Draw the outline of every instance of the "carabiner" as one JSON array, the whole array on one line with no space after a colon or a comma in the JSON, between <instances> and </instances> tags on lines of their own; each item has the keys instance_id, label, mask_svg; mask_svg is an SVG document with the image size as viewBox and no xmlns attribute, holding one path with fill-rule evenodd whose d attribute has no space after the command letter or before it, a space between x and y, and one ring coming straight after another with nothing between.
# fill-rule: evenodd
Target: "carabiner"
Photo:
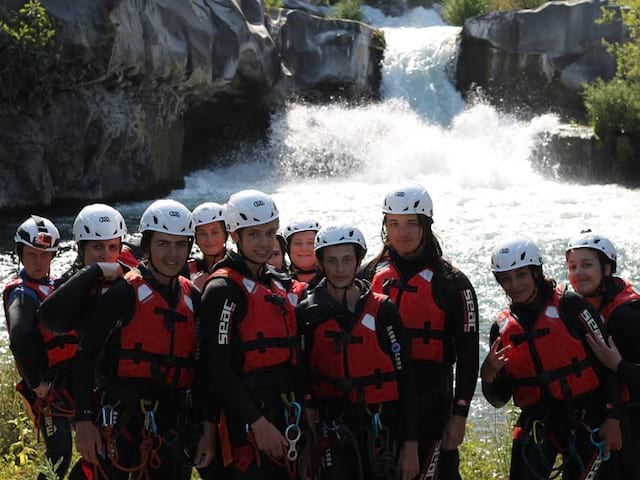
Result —
<instances>
[{"instance_id":1,"label":"carabiner","mask_svg":"<svg viewBox=\"0 0 640 480\"><path fill-rule=\"evenodd\" d=\"M598 448L598 458L603 461L608 461L612 453L608 452L605 456L604 451L604 440L598 441L598 437L595 435L599 432L599 428L594 428L590 433L590 441L594 447Z\"/></svg>"}]
</instances>

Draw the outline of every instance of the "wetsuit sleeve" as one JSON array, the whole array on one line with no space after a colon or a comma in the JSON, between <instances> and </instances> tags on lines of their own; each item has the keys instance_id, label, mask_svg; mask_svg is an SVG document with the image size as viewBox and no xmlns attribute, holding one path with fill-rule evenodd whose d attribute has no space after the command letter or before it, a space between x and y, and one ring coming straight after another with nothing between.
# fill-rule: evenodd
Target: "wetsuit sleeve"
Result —
<instances>
[{"instance_id":1,"label":"wetsuit sleeve","mask_svg":"<svg viewBox=\"0 0 640 480\"><path fill-rule=\"evenodd\" d=\"M398 378L399 402L404 423L405 441L417 440L418 410L418 403L414 372L410 352L410 343L396 306L389 299L380 305L377 321L378 340L383 350L390 355Z\"/></svg>"},{"instance_id":2,"label":"wetsuit sleeve","mask_svg":"<svg viewBox=\"0 0 640 480\"><path fill-rule=\"evenodd\" d=\"M456 276L448 281L448 287L446 291L446 303L447 307L446 318L447 331L451 333L456 354L455 388L452 414L467 417L475 390L478 376L479 362L479 314L477 298L475 291L469 280L460 271Z\"/></svg>"},{"instance_id":3,"label":"wetsuit sleeve","mask_svg":"<svg viewBox=\"0 0 640 480\"><path fill-rule=\"evenodd\" d=\"M608 335L601 321L601 317L594 307L587 302L579 295L573 292L565 292L562 297L560 308L562 318L568 326L570 330L578 333L597 370L602 381L602 389L604 401L603 409L606 416L613 418L620 418L621 398L621 384L618 375L602 365L591 351L586 341L587 333L592 332L606 339Z\"/></svg>"},{"instance_id":4,"label":"wetsuit sleeve","mask_svg":"<svg viewBox=\"0 0 640 480\"><path fill-rule=\"evenodd\" d=\"M496 376L493 382L489 383L482 380L482 392L487 401L493 406L497 408L502 408L510 399L512 395L513 389L504 369L502 369ZM491 327L489 345L492 345L499 335L499 329L498 324L494 322ZM498 348L502 348L501 344Z\"/></svg>"},{"instance_id":5,"label":"wetsuit sleeve","mask_svg":"<svg viewBox=\"0 0 640 480\"><path fill-rule=\"evenodd\" d=\"M242 319L246 311L246 299L239 287L226 278L214 278L206 285L202 300L201 314L203 338L203 357L209 377L223 406L237 417L241 419L242 423L251 424L261 417L262 413L250 398L235 372L232 365L231 338L237 328L238 321Z\"/></svg>"},{"instance_id":6,"label":"wetsuit sleeve","mask_svg":"<svg viewBox=\"0 0 640 480\"><path fill-rule=\"evenodd\" d=\"M46 354L44 352L44 344L41 337L36 330L36 311L39 303L37 294L28 288L18 287L11 292L6 310L8 316L7 321L10 327L9 331L10 347L22 376L30 388L36 388L43 379L43 374L47 366Z\"/></svg>"},{"instance_id":7,"label":"wetsuit sleeve","mask_svg":"<svg viewBox=\"0 0 640 480\"><path fill-rule=\"evenodd\" d=\"M196 362L194 381L192 386L192 390L195 408L198 419L212 421L216 420L218 415L218 407L214 390L207 377L206 365L202 357L202 334L200 314L201 314L201 299L199 290L193 285L191 295L194 308L196 324L196 333L198 340L198 347L195 358Z\"/></svg>"},{"instance_id":8,"label":"wetsuit sleeve","mask_svg":"<svg viewBox=\"0 0 640 480\"><path fill-rule=\"evenodd\" d=\"M110 287L109 291L99 297L90 317L92 321L87 323L79 344L78 350L73 365L73 383L76 406L76 421L95 419L95 413L92 409L91 397L94 385L94 379L97 363L103 349L112 332L117 328L120 322L128 321L132 316L135 306L135 295L132 286L124 280L119 280Z\"/></svg>"},{"instance_id":9,"label":"wetsuit sleeve","mask_svg":"<svg viewBox=\"0 0 640 480\"><path fill-rule=\"evenodd\" d=\"M91 300L90 291L96 280L102 277L102 271L96 263L82 269L62 284L49 296L41 304L38 311L39 320L48 329L56 333L63 333L77 327L78 323L91 308Z\"/></svg>"},{"instance_id":10,"label":"wetsuit sleeve","mask_svg":"<svg viewBox=\"0 0 640 480\"><path fill-rule=\"evenodd\" d=\"M608 321L607 326L611 335L623 358L618 367L617 373L625 383L632 385L640 385L640 301L622 305L615 310Z\"/></svg>"}]
</instances>

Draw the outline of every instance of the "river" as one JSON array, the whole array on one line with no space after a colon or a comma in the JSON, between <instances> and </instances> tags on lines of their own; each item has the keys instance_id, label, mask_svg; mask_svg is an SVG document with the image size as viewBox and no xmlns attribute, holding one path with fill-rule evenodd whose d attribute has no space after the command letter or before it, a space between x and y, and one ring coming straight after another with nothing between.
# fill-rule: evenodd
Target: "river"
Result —
<instances>
[{"instance_id":1,"label":"river","mask_svg":"<svg viewBox=\"0 0 640 480\"><path fill-rule=\"evenodd\" d=\"M384 193L397 182L416 181L428 188L434 203L434 230L442 242L446 257L467 274L478 292L481 318L481 359L486 355L488 331L497 311L506 303L489 270L489 255L498 238L519 233L533 238L542 249L547 273L564 282L564 248L569 238L587 227L609 235L619 251L619 273L637 284L640 280L640 226L634 206L640 205L640 192L615 185L575 185L543 178L530 167L530 155L536 134L558 124L558 119L550 114L524 121L499 111L479 100L466 104L451 83L460 28L446 26L434 11L417 8L400 18L388 18L373 8L363 8L368 21L384 30L387 43L383 73L383 101L363 106L291 104L273 117L267 140L241 146L231 154L232 166L195 172L186 178L186 187L169 195L191 208L203 201L224 202L233 191L255 187L273 195L285 223L300 215L313 216L322 223L351 222L361 227L366 236L371 256L380 249L381 205ZM17 222L1 222L0 281L4 283L16 270L9 243ZM140 214L150 202L115 204L125 215L130 231L135 231ZM72 245L68 241L54 262L53 273L62 272L73 259ZM482 398L478 388L472 410L472 418L484 417L490 408ZM65 239L70 237L71 217L55 217Z\"/></svg>"}]
</instances>

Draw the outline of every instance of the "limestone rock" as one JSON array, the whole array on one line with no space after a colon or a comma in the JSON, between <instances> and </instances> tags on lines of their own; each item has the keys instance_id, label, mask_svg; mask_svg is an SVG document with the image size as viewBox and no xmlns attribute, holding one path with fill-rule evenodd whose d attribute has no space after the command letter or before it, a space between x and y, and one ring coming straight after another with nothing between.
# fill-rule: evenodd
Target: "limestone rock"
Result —
<instances>
[{"instance_id":1,"label":"limestone rock","mask_svg":"<svg viewBox=\"0 0 640 480\"><path fill-rule=\"evenodd\" d=\"M606 2L582 0L576 1L550 2L537 9L507 12L496 12L468 19L463 28L460 54L458 60L456 79L458 89L465 92L474 87L481 87L487 95L497 103L504 103L510 108L524 108L535 113L554 111L576 117L584 116L581 94L584 83L593 81L597 78L610 79L615 72L615 61L602 44L603 39L613 43L625 39L626 32L621 22L609 24L596 24L597 19L601 18L603 7L609 8Z\"/></svg>"}]
</instances>

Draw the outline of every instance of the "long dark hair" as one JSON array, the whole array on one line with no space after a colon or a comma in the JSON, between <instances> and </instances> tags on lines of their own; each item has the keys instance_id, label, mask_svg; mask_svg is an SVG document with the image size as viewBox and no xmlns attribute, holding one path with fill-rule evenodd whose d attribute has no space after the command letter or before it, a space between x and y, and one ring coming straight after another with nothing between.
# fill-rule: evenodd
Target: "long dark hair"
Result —
<instances>
[{"instance_id":1,"label":"long dark hair","mask_svg":"<svg viewBox=\"0 0 640 480\"><path fill-rule=\"evenodd\" d=\"M437 273L444 273L447 262L442 258L443 252L439 240L432 231L433 219L424 215L416 214L422 233L422 238L420 247L422 255L417 260L433 267ZM383 245L381 252L368 264L365 270L365 274L367 278L371 278L375 272L376 266L387 257L392 248L388 241L386 226L386 214L382 222L380 235Z\"/></svg>"}]
</instances>

